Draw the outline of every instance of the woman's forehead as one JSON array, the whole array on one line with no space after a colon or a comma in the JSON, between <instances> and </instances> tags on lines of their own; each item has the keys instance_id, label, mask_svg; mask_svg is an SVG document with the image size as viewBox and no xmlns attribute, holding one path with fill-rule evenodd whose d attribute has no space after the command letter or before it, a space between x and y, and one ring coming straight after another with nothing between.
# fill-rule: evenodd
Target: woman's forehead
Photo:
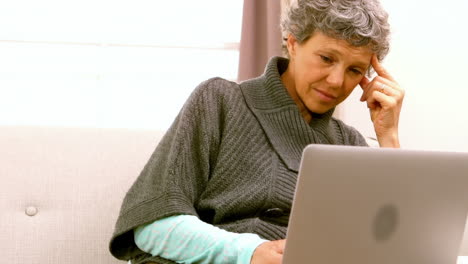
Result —
<instances>
[{"instance_id":1,"label":"woman's forehead","mask_svg":"<svg viewBox=\"0 0 468 264\"><path fill-rule=\"evenodd\" d=\"M353 60L357 60L357 63L362 64L368 66L373 53L369 46L354 46L348 42L348 41L331 37L319 32L315 32L309 39L307 44L311 45L314 49L326 52L332 53L339 56L343 56Z\"/></svg>"}]
</instances>

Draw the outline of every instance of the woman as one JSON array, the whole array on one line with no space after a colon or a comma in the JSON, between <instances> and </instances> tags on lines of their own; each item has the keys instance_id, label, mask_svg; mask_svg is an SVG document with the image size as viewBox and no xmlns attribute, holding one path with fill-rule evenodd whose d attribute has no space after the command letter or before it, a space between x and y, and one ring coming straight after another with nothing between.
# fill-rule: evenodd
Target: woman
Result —
<instances>
[{"instance_id":1,"label":"woman","mask_svg":"<svg viewBox=\"0 0 468 264\"><path fill-rule=\"evenodd\" d=\"M334 144L366 146L364 138L353 128L331 117L335 106L343 102L358 84L363 90L361 100L367 102L380 147L399 147L398 122L404 92L380 63L388 51L389 28L386 13L376 0L298 0L283 19L282 28L289 59L277 57L270 59L263 76L238 84L218 78L210 79L197 87L158 146L139 177L126 195L110 246L113 255L121 259L132 259L132 263L255 263L281 263L288 221L302 150L308 144ZM376 70L377 76L370 81L365 75L372 69Z\"/></svg>"}]
</instances>

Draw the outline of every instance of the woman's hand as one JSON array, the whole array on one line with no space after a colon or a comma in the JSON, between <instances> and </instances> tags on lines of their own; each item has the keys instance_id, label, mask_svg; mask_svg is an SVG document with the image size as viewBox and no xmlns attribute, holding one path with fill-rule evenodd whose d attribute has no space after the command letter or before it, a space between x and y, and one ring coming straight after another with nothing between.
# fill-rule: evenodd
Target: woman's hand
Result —
<instances>
[{"instance_id":1,"label":"woman's hand","mask_svg":"<svg viewBox=\"0 0 468 264\"><path fill-rule=\"evenodd\" d=\"M371 81L365 77L361 80L360 85L363 90L363 94L360 100L367 102L367 107L369 108L371 117L380 147L390 147L399 148L398 126L400 113L405 92L380 63L374 53L371 63L377 74L377 76Z\"/></svg>"},{"instance_id":2,"label":"woman's hand","mask_svg":"<svg viewBox=\"0 0 468 264\"><path fill-rule=\"evenodd\" d=\"M265 242L259 245L255 250L251 260L251 264L281 264L283 256L285 245L286 240L277 240L275 241L271 241Z\"/></svg>"}]
</instances>

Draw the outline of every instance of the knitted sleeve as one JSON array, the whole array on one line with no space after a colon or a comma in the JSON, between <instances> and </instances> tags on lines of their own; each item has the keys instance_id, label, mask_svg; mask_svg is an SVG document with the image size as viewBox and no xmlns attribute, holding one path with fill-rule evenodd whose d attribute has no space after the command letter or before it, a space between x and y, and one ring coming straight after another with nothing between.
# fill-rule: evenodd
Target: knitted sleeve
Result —
<instances>
[{"instance_id":1,"label":"knitted sleeve","mask_svg":"<svg viewBox=\"0 0 468 264\"><path fill-rule=\"evenodd\" d=\"M222 108L223 96L218 92L231 83L218 77L202 83L194 91L184 105L176 119L162 139L141 173L125 196L110 244L110 251L116 258L128 260L143 252L134 244L133 229L139 226L168 216L181 214L198 216L195 207L195 203L206 185L209 178L211 161L216 158L220 134L219 125L223 117Z\"/></svg>"}]
</instances>

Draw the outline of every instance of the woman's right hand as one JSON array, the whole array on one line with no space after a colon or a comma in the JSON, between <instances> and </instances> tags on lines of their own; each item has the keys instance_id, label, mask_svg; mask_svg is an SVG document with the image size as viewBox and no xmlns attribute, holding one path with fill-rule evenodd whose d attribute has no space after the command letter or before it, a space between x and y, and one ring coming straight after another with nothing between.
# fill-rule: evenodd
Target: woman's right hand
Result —
<instances>
[{"instance_id":1,"label":"woman's right hand","mask_svg":"<svg viewBox=\"0 0 468 264\"><path fill-rule=\"evenodd\" d=\"M281 264L283 256L285 245L286 240L277 240L275 241L271 241L265 242L259 245L255 250L251 260L251 264Z\"/></svg>"}]
</instances>

